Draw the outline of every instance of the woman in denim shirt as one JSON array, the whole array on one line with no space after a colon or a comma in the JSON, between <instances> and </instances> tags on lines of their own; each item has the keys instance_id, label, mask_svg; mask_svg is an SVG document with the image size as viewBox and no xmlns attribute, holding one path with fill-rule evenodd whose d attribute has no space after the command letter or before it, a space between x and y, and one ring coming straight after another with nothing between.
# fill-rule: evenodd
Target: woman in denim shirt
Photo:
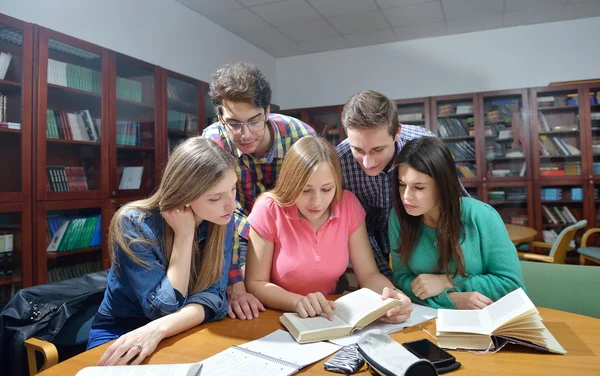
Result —
<instances>
[{"instance_id":1,"label":"woman in denim shirt","mask_svg":"<svg viewBox=\"0 0 600 376\"><path fill-rule=\"evenodd\" d=\"M138 364L153 351L162 339L177 334L202 323L221 319L227 314L228 308L225 294L232 255L234 228L232 217L235 206L237 176L234 167L235 159L212 141L195 136L182 144L171 154L157 191L151 197L124 205L112 218L109 230L109 240L112 264L107 280L107 290L91 328L88 349L116 339L99 360L99 365Z\"/></svg>"}]
</instances>

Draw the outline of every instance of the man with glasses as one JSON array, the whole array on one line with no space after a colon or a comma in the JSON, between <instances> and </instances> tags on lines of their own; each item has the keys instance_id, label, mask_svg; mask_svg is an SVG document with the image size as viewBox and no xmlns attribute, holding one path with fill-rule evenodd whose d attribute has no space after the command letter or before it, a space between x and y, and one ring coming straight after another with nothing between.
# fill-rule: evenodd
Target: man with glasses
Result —
<instances>
[{"instance_id":1,"label":"man with glasses","mask_svg":"<svg viewBox=\"0 0 600 376\"><path fill-rule=\"evenodd\" d=\"M223 66L214 73L209 94L214 105L219 121L205 129L202 136L211 139L237 158L238 162L236 169L238 176L237 196L238 206L234 214L238 230L237 249L237 262L233 263L230 272L230 285L227 292L229 308L229 316L233 318L250 319L258 316L259 310L264 310L262 304L252 295L247 293L244 286L242 270L245 260L250 226L246 220L258 195L273 188L286 152L296 140L307 135L317 135L312 128L299 120L283 115L270 113L271 88L265 77L256 66L246 63L236 63Z\"/></svg>"}]
</instances>

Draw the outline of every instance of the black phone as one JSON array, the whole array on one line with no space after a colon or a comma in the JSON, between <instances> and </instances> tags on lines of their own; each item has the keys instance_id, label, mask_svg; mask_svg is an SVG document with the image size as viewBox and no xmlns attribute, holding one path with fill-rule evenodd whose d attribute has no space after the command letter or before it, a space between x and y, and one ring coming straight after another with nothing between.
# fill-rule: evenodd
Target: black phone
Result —
<instances>
[{"instance_id":1,"label":"black phone","mask_svg":"<svg viewBox=\"0 0 600 376\"><path fill-rule=\"evenodd\" d=\"M439 347L427 339L422 339L414 341L408 342L402 344L406 349L418 358L429 360L436 368L439 374L449 372L459 368L461 366L460 362L457 362L454 356Z\"/></svg>"}]
</instances>

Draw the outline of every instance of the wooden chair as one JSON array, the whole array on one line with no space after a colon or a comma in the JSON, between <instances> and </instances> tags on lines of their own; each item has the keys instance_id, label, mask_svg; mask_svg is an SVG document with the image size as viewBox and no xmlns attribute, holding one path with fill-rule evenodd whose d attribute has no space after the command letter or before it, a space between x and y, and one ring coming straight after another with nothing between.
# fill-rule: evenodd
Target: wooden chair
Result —
<instances>
[{"instance_id":1,"label":"wooden chair","mask_svg":"<svg viewBox=\"0 0 600 376\"><path fill-rule=\"evenodd\" d=\"M577 251L580 255L580 264L585 266L586 260L593 262L600 265L600 247L591 247L586 245L590 236L595 233L600 232L600 228L591 228L585 232L582 238L581 247Z\"/></svg>"},{"instance_id":2,"label":"wooden chair","mask_svg":"<svg viewBox=\"0 0 600 376\"><path fill-rule=\"evenodd\" d=\"M550 250L548 255L544 255L533 253L518 252L519 258L527 260L559 264L565 264L566 256L570 243L579 229L584 228L587 224L587 220L581 220L567 227L562 230L553 244L542 242L538 242L536 241L528 243L530 249L533 247L541 248Z\"/></svg>"}]
</instances>

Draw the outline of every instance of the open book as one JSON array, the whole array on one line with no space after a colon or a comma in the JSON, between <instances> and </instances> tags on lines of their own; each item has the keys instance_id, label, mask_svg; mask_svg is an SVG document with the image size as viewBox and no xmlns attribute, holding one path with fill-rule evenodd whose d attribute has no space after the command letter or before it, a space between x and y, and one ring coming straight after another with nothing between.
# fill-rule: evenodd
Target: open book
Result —
<instances>
[{"instance_id":1,"label":"open book","mask_svg":"<svg viewBox=\"0 0 600 376\"><path fill-rule=\"evenodd\" d=\"M519 288L481 310L454 310L438 309L437 332L438 345L443 348L481 350L493 349L498 350L508 343L515 343L558 354L566 354L566 350L561 346L544 325L537 309L523 290Z\"/></svg>"},{"instance_id":2,"label":"open book","mask_svg":"<svg viewBox=\"0 0 600 376\"><path fill-rule=\"evenodd\" d=\"M185 364L171 364L149 365L136 365L114 366L96 366L83 368L74 376L143 376L147 375L158 376L171 376L175 375L190 376L194 376L201 375L203 365L200 363L187 363Z\"/></svg>"},{"instance_id":3,"label":"open book","mask_svg":"<svg viewBox=\"0 0 600 376\"><path fill-rule=\"evenodd\" d=\"M383 315L389 310L400 304L399 300L389 298L383 301L380 295L367 288L363 288L339 298L335 302L334 320L330 321L324 315L307 318L302 318L296 313L285 313L280 317L280 321L289 331L299 343L303 343L340 338L352 334L353 330L361 329Z\"/></svg>"}]
</instances>

